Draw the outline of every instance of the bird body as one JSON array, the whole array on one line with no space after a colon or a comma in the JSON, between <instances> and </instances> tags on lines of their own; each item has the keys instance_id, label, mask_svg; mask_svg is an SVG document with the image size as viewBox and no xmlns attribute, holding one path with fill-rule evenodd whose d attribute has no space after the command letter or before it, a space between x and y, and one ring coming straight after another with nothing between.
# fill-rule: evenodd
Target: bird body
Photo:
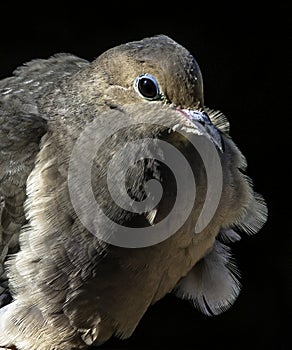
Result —
<instances>
[{"instance_id":1,"label":"bird body","mask_svg":"<svg viewBox=\"0 0 292 350\"><path fill-rule=\"evenodd\" d=\"M228 134L228 122L222 114L204 107L202 79L198 64L188 51L168 37L161 35L118 46L105 52L91 63L69 54L60 54L45 60L35 60L16 70L13 77L0 81L0 209L1 217L0 242L0 345L15 346L21 350L82 349L93 344L102 344L113 336L126 338L131 335L150 305L172 292L180 297L192 300L201 311L207 314L217 314L227 309L235 301L240 289L237 272L226 243L240 239L236 229L253 233L259 230L266 219L266 207L263 198L253 191L251 182L238 169L246 170L245 159ZM112 198L122 199L124 187L131 198L131 208L144 203L147 198L149 180L161 181L164 194L152 209L125 209ZM195 177L195 193L190 189L188 180L176 183L177 178L169 173L169 167L180 168L174 160L174 146L187 160L188 165L179 175L190 169ZM215 202L216 186L209 194L208 186L212 177L205 168L206 162L222 175L220 197L211 218L211 201ZM158 228L152 236L150 229L159 227L159 222L166 222L166 236ZM106 220L92 203L90 195L110 220ZM195 230L203 212L207 213L203 218L201 230ZM195 200L187 215L187 201ZM207 155L200 154L200 144L207 150ZM168 168L162 163L171 154ZM181 186L185 192L183 197L177 196ZM125 179L121 180L121 171L126 167ZM173 221L164 220L175 212ZM143 151L146 156L143 161L139 154ZM125 167L133 158L135 164ZM124 231L121 227L131 227Z\"/></svg>"}]
</instances>

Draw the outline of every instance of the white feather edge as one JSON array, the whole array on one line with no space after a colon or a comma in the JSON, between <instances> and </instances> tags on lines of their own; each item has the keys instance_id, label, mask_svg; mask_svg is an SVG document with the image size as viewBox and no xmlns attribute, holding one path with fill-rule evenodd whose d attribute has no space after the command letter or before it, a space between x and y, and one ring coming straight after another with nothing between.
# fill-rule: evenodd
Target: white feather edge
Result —
<instances>
[{"instance_id":1,"label":"white feather edge","mask_svg":"<svg viewBox=\"0 0 292 350\"><path fill-rule=\"evenodd\" d=\"M235 228L237 228L241 231L246 233L250 235L257 233L263 226L266 222L268 217L268 209L265 201L263 197L258 193L254 192L253 197L248 206L245 210L245 213L243 217L239 222L235 224Z\"/></svg>"},{"instance_id":2,"label":"white feather edge","mask_svg":"<svg viewBox=\"0 0 292 350\"><path fill-rule=\"evenodd\" d=\"M150 211L149 212L146 217L146 218L150 224L150 225L154 225L154 221L156 217L157 213L157 209L155 208Z\"/></svg>"},{"instance_id":3,"label":"white feather edge","mask_svg":"<svg viewBox=\"0 0 292 350\"><path fill-rule=\"evenodd\" d=\"M6 320L8 312L11 308L11 305L14 303L12 303L5 306L0 309L0 346L4 346L2 347L9 345L10 343L7 336L5 329L6 329Z\"/></svg>"},{"instance_id":4,"label":"white feather edge","mask_svg":"<svg viewBox=\"0 0 292 350\"><path fill-rule=\"evenodd\" d=\"M217 315L227 310L235 301L240 293L241 285L239 281L239 272L230 252L230 248L216 240L213 249L200 261L199 261L185 277L181 279L174 292L178 297L192 301L196 308L206 315L210 316Z\"/></svg>"},{"instance_id":5,"label":"white feather edge","mask_svg":"<svg viewBox=\"0 0 292 350\"><path fill-rule=\"evenodd\" d=\"M211 121L214 125L216 127L222 132L226 134L229 134L230 128L230 124L227 118L222 112L218 110L214 110L210 108L206 107L205 107L201 110L207 113Z\"/></svg>"}]
</instances>

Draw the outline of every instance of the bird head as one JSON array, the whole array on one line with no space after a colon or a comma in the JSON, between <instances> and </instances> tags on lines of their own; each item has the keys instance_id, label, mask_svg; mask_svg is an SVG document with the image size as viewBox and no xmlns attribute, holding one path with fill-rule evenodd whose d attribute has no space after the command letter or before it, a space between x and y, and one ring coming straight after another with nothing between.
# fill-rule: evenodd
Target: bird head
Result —
<instances>
[{"instance_id":1,"label":"bird head","mask_svg":"<svg viewBox=\"0 0 292 350\"><path fill-rule=\"evenodd\" d=\"M149 101L166 103L185 108L197 108L203 105L203 84L201 72L197 62L189 51L165 35L159 35L153 37L120 45L107 51L97 58L93 65L93 70L102 71L108 85L105 98L110 101L113 95L115 101L117 96L124 95L123 103L133 102Z\"/></svg>"},{"instance_id":2,"label":"bird head","mask_svg":"<svg viewBox=\"0 0 292 350\"><path fill-rule=\"evenodd\" d=\"M177 111L177 119L175 124L195 130L207 137L222 151L222 142L219 130L212 123L204 108L203 85L202 75L198 63L189 51L167 36L163 35L155 36L117 46L106 51L96 58L93 62L62 82L66 86L62 89L61 107L66 94L67 105L58 109L65 111L64 120L70 115L70 123L72 123L72 114L76 115L77 120L82 112L82 119L86 118L90 119L102 110L114 109L123 110L132 105L138 105L146 110L154 107L166 109L172 109ZM181 143L182 139L180 135L172 133L171 136L174 143ZM140 122L145 121L143 114L139 112ZM56 98L50 98L51 102Z\"/></svg>"}]
</instances>

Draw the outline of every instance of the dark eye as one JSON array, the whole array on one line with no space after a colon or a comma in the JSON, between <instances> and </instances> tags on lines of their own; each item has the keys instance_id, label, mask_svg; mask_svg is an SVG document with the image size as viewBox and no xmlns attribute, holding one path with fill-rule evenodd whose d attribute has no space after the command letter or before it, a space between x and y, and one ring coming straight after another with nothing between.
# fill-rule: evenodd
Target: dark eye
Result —
<instances>
[{"instance_id":1,"label":"dark eye","mask_svg":"<svg viewBox=\"0 0 292 350\"><path fill-rule=\"evenodd\" d=\"M157 81L152 75L148 74L144 74L137 77L134 82L134 87L137 92L144 98L150 100L157 100L162 98L162 95Z\"/></svg>"}]
</instances>

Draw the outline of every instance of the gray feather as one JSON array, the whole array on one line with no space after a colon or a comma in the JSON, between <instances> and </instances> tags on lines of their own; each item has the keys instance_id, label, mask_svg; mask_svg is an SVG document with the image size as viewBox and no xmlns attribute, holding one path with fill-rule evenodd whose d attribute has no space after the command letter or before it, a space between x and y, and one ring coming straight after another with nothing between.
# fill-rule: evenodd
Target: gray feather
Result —
<instances>
[{"instance_id":1,"label":"gray feather","mask_svg":"<svg viewBox=\"0 0 292 350\"><path fill-rule=\"evenodd\" d=\"M241 286L239 279L239 272L234 261L233 260L230 252L230 248L218 241L216 241L211 251L203 259L198 262L188 274L188 275L181 280L175 290L176 295L184 299L191 300L198 309L207 315L217 315L227 310L235 301L239 294Z\"/></svg>"}]
</instances>

